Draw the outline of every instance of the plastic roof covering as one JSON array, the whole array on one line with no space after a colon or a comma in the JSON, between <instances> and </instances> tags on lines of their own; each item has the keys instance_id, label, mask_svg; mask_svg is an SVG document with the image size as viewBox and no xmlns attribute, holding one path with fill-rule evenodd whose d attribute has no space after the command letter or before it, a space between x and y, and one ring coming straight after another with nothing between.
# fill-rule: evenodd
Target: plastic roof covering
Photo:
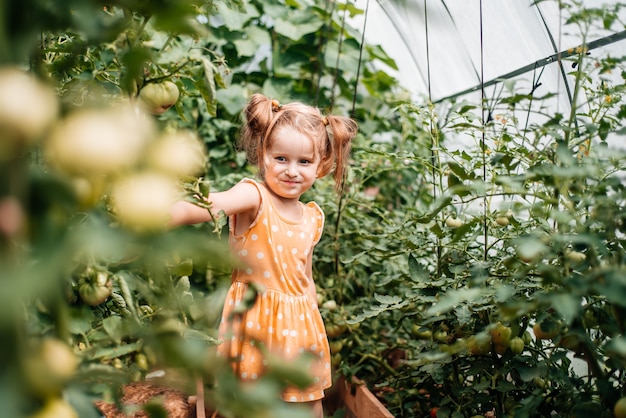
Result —
<instances>
[{"instance_id":1,"label":"plastic roof covering","mask_svg":"<svg viewBox=\"0 0 626 418\"><path fill-rule=\"evenodd\" d=\"M571 84L573 76L565 76L559 67L556 54L581 45L583 37L576 25L564 25L568 17L558 9L558 1L503 0L358 0L356 4L368 12L357 19L356 26L363 25L368 43L381 45L396 62L399 68L397 76L401 84L417 97L424 97L436 102L452 96L473 102L480 102L482 84L495 81L489 90L485 86L485 98L491 98L502 86L498 78L525 67L530 70L516 76L516 93L530 93L534 84L541 82L535 93L541 96L549 92L558 94L558 102L554 104L562 114L569 110L570 104L565 78ZM626 33L624 25L626 10L622 10L621 20L608 31L598 27L591 28L585 43L607 44L590 50L593 56L609 55L615 57L626 56ZM616 4L623 0L583 0L585 7L599 7ZM571 62L563 61L565 74L571 70ZM618 74L605 76L616 82L622 82Z\"/></svg>"}]
</instances>

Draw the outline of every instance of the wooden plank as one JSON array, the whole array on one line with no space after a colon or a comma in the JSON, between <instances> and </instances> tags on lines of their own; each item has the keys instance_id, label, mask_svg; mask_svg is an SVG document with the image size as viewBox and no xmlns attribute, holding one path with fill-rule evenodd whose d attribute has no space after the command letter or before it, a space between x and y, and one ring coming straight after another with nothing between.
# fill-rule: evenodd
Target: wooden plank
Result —
<instances>
[{"instance_id":1,"label":"wooden plank","mask_svg":"<svg viewBox=\"0 0 626 418\"><path fill-rule=\"evenodd\" d=\"M395 418L367 387L363 382L355 378L349 383L342 377L337 380L336 385L342 401L346 409L346 418Z\"/></svg>"}]
</instances>

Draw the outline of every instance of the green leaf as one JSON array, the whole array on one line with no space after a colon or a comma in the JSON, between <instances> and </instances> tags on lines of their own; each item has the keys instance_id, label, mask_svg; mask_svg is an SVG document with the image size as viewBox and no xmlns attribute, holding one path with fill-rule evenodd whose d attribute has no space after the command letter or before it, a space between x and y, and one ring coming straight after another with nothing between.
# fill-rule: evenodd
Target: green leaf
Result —
<instances>
[{"instance_id":1,"label":"green leaf","mask_svg":"<svg viewBox=\"0 0 626 418\"><path fill-rule=\"evenodd\" d=\"M397 296L391 296L376 294L374 294L374 298L379 302L382 304L391 305L400 303L404 300L403 299Z\"/></svg>"},{"instance_id":2,"label":"green leaf","mask_svg":"<svg viewBox=\"0 0 626 418\"><path fill-rule=\"evenodd\" d=\"M93 359L98 359L109 360L133 353L141 349L142 343L138 341L129 344L121 345L113 347L99 346L95 347L93 351L88 352L88 358Z\"/></svg>"},{"instance_id":3,"label":"green leaf","mask_svg":"<svg viewBox=\"0 0 626 418\"><path fill-rule=\"evenodd\" d=\"M122 339L124 336L123 322L121 316L111 316L103 319L103 327L106 332L111 338L114 341L118 344L120 344Z\"/></svg>"},{"instance_id":4,"label":"green leaf","mask_svg":"<svg viewBox=\"0 0 626 418\"><path fill-rule=\"evenodd\" d=\"M324 58L324 65L329 68L336 68L340 70L349 72L351 74L356 74L358 67L359 67L360 53L358 46L355 41L350 41L346 40L340 44L335 41L329 41L326 46L326 52Z\"/></svg>"},{"instance_id":5,"label":"green leaf","mask_svg":"<svg viewBox=\"0 0 626 418\"><path fill-rule=\"evenodd\" d=\"M459 179L466 180L475 180L476 178L475 174L467 172L461 165L455 162L452 161L448 163L448 166L451 172L455 174Z\"/></svg>"},{"instance_id":6,"label":"green leaf","mask_svg":"<svg viewBox=\"0 0 626 418\"><path fill-rule=\"evenodd\" d=\"M245 13L240 10L232 10L227 7L219 6L219 13L223 18L224 23L230 31L239 31L243 29L246 23L252 19L260 16L260 14L254 5L246 1L245 6Z\"/></svg>"},{"instance_id":7,"label":"green leaf","mask_svg":"<svg viewBox=\"0 0 626 418\"><path fill-rule=\"evenodd\" d=\"M581 303L580 298L569 294L558 294L553 297L553 305L557 312L562 316L566 323L570 324L573 320L578 314L581 310Z\"/></svg>"},{"instance_id":8,"label":"green leaf","mask_svg":"<svg viewBox=\"0 0 626 418\"><path fill-rule=\"evenodd\" d=\"M215 66L207 57L203 56L200 60L201 67L197 78L194 79L195 85L206 103L208 113L212 116L216 116L217 112L216 92L215 75L217 73L217 69Z\"/></svg>"},{"instance_id":9,"label":"green leaf","mask_svg":"<svg viewBox=\"0 0 626 418\"><path fill-rule=\"evenodd\" d=\"M447 207L452 200L452 197L448 196L444 196L440 198L435 202L436 205L434 209L427 213L417 217L413 220L420 223L427 223L434 219L437 215L443 208Z\"/></svg>"},{"instance_id":10,"label":"green leaf","mask_svg":"<svg viewBox=\"0 0 626 418\"><path fill-rule=\"evenodd\" d=\"M304 10L302 11L293 11L287 16L276 18L274 22L274 29L277 33L294 41L298 41L308 34L316 32L321 28L324 23L321 19L312 19L310 12Z\"/></svg>"},{"instance_id":11,"label":"green leaf","mask_svg":"<svg viewBox=\"0 0 626 418\"><path fill-rule=\"evenodd\" d=\"M246 93L243 88L239 85L231 85L228 89L224 89L218 90L216 96L217 100L225 109L230 115L238 115L242 110L245 105L247 100Z\"/></svg>"},{"instance_id":12,"label":"green leaf","mask_svg":"<svg viewBox=\"0 0 626 418\"><path fill-rule=\"evenodd\" d=\"M94 314L90 308L84 305L81 309L69 309L70 315L68 326L69 331L73 334L85 334L90 331L92 327L91 323L95 318Z\"/></svg>"},{"instance_id":13,"label":"green leaf","mask_svg":"<svg viewBox=\"0 0 626 418\"><path fill-rule=\"evenodd\" d=\"M437 303L428 309L426 313L428 315L439 315L447 312L463 303L470 303L481 297L483 293L481 289L475 288L470 289L465 288L461 289L457 289L446 292Z\"/></svg>"},{"instance_id":14,"label":"green leaf","mask_svg":"<svg viewBox=\"0 0 626 418\"><path fill-rule=\"evenodd\" d=\"M271 45L271 37L267 31L257 26L252 26L250 27L246 27L244 31L244 37L233 42L236 47L239 56L248 57L254 56L259 50L261 46Z\"/></svg>"}]
</instances>

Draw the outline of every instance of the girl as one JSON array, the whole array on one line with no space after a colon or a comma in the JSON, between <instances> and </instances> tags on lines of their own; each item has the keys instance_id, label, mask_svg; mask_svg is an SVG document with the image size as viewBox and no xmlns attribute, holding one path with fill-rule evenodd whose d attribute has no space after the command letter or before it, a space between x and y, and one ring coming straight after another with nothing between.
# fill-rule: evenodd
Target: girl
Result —
<instances>
[{"instance_id":1,"label":"girl","mask_svg":"<svg viewBox=\"0 0 626 418\"><path fill-rule=\"evenodd\" d=\"M243 267L235 269L226 299L219 331L224 343L218 346L218 353L232 360L233 368L242 381L253 381L262 375L264 366L263 351L291 360L304 353L312 353L315 359L309 371L315 382L303 390L293 387L287 388L281 395L286 402L307 402L311 407L315 417L323 417L322 402L324 390L331 386L330 352L323 321L317 306L317 294L312 275L312 250L320 239L324 224L324 214L316 202L300 203L300 197L314 185L315 180L334 171L335 187L340 191L348 161L350 145L357 132L357 123L350 118L330 115L324 117L317 108L300 103L281 104L260 94L254 94L244 110L245 120L241 130L240 142L250 162L258 167L260 181L244 179L229 190L210 194L208 198L213 214L225 213L229 218L229 241L231 249L240 259ZM172 207L172 225L212 221L211 212L182 200ZM232 315L252 281L263 289L252 307L242 315Z\"/></svg>"}]
</instances>

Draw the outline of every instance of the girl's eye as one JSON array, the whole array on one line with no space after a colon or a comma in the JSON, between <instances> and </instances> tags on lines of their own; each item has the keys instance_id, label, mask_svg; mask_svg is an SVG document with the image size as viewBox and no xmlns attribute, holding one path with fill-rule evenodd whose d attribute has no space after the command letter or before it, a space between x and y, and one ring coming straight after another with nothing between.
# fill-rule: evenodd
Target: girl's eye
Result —
<instances>
[{"instance_id":1,"label":"girl's eye","mask_svg":"<svg viewBox=\"0 0 626 418\"><path fill-rule=\"evenodd\" d=\"M310 161L305 159L304 160L300 160L301 165L302 164L306 164L305 165L310 163Z\"/></svg>"},{"instance_id":2,"label":"girl's eye","mask_svg":"<svg viewBox=\"0 0 626 418\"><path fill-rule=\"evenodd\" d=\"M275 158L277 159L275 160L282 162L286 161L286 158L281 156L279 156Z\"/></svg>"}]
</instances>

